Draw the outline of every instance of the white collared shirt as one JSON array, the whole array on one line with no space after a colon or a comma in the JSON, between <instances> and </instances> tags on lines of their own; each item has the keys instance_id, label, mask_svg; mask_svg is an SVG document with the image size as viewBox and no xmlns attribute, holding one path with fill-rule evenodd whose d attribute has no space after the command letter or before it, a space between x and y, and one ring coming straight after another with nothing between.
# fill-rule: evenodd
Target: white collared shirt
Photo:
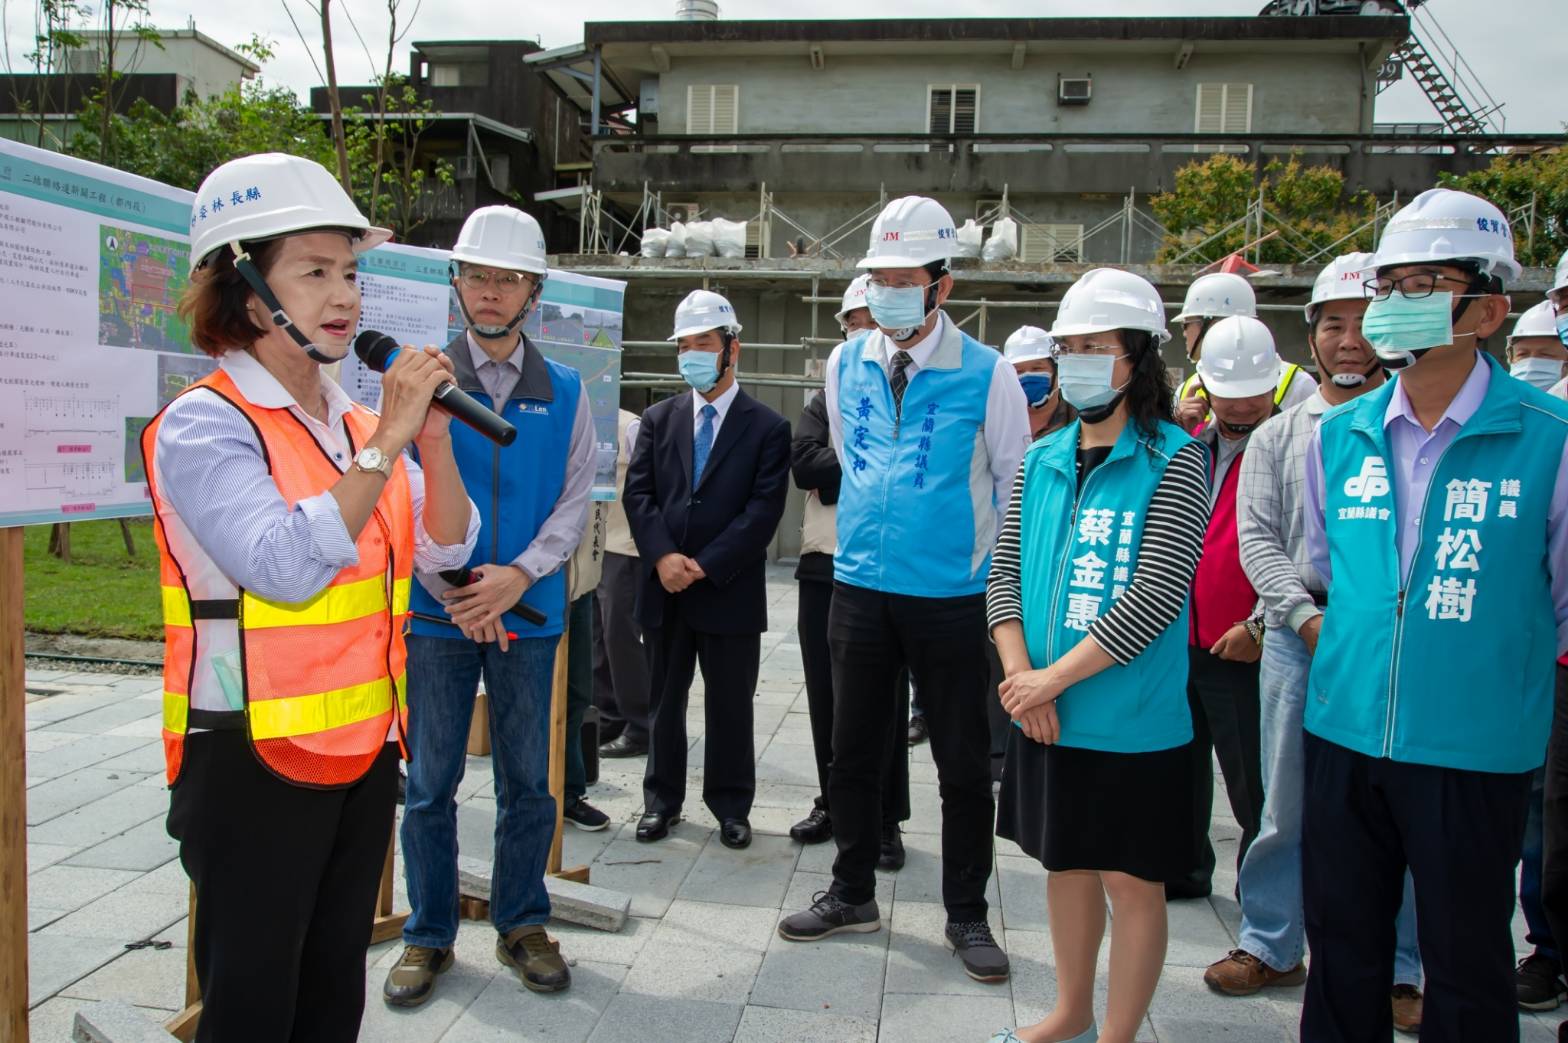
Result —
<instances>
[{"instance_id":1,"label":"white collared shirt","mask_svg":"<svg viewBox=\"0 0 1568 1043\"><path fill-rule=\"evenodd\" d=\"M716 443L720 428L739 391L738 378L730 387L710 403L694 389L691 394L694 425L693 429L694 435L701 428L703 406L711 404L715 407L716 415L713 420L713 436Z\"/></svg>"}]
</instances>

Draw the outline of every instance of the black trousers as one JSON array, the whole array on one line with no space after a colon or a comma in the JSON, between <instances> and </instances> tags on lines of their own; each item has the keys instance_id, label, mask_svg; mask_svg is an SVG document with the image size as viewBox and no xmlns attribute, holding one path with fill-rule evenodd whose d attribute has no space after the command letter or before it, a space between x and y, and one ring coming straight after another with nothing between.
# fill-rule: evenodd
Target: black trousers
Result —
<instances>
[{"instance_id":1,"label":"black trousers","mask_svg":"<svg viewBox=\"0 0 1568 1043\"><path fill-rule=\"evenodd\" d=\"M1236 857L1237 873L1251 843L1258 836L1264 799L1260 751L1259 664L1224 660L1203 648L1189 646L1188 696L1195 738L1190 742L1194 849L1201 853L1198 871L1191 883L1201 889L1210 885L1217 860L1209 836L1213 804L1213 755L1218 755L1232 812L1242 831Z\"/></svg>"},{"instance_id":2,"label":"black trousers","mask_svg":"<svg viewBox=\"0 0 1568 1043\"><path fill-rule=\"evenodd\" d=\"M905 669L917 680L931 729L930 747L938 772L942 814L943 901L951 921L985 920L987 907L984 891L991 871L994 810L989 769L989 736L985 705L989 676L983 594L956 598L928 598L893 595L836 582L830 614L829 634L835 703L829 794L838 849L831 892L856 905L873 899L883 813L880 777L896 732L898 675Z\"/></svg>"},{"instance_id":3,"label":"black trousers","mask_svg":"<svg viewBox=\"0 0 1568 1043\"><path fill-rule=\"evenodd\" d=\"M666 608L663 627L646 630L645 638L653 649L653 701L649 752L644 783L646 811L677 814L684 803L688 749L686 715L690 685L699 664L703 675L705 716L703 802L719 820L748 817L755 794L754 703L760 660L760 634L722 635L693 630L676 609Z\"/></svg>"},{"instance_id":4,"label":"black trousers","mask_svg":"<svg viewBox=\"0 0 1568 1043\"><path fill-rule=\"evenodd\" d=\"M801 579L798 585L797 627L805 676L809 716L820 791L814 806L828 811L834 709L832 665L828 638L829 614L833 591L832 582ZM910 818L909 789L909 757L907 737L910 689L907 671L899 677L898 704L893 722L894 736L882 782L884 824L892 825Z\"/></svg>"},{"instance_id":5,"label":"black trousers","mask_svg":"<svg viewBox=\"0 0 1568 1043\"><path fill-rule=\"evenodd\" d=\"M1497 774L1406 763L1362 755L1308 733L1304 745L1303 890L1306 934L1311 955L1301 1026L1302 1043L1386 1043L1390 1036L1395 928L1407 866L1413 878L1418 936L1426 980L1421 1040L1425 1043L1508 1043L1519 1039L1511 923L1515 905L1515 870L1521 855L1531 773Z\"/></svg>"},{"instance_id":6,"label":"black trousers","mask_svg":"<svg viewBox=\"0 0 1568 1043\"><path fill-rule=\"evenodd\" d=\"M195 886L197 906L193 957L204 1004L195 1040L205 1043L350 1043L358 1038L365 997L365 960L385 856L392 834L399 748L390 742L361 782L341 790L309 789L282 781L258 761L241 731L213 731L188 735L182 777L172 791L167 830L179 843L181 864Z\"/></svg>"},{"instance_id":7,"label":"black trousers","mask_svg":"<svg viewBox=\"0 0 1568 1043\"><path fill-rule=\"evenodd\" d=\"M641 563L639 558L606 551L602 560L602 576L596 591L597 637L594 647L594 687L593 704L600 710L603 736L607 740L622 734L641 745L648 742L651 698L650 655L644 644L642 631L634 615Z\"/></svg>"},{"instance_id":8,"label":"black trousers","mask_svg":"<svg viewBox=\"0 0 1568 1043\"><path fill-rule=\"evenodd\" d=\"M1559 665L1557 669L1554 716L1547 754L1543 811L1543 848L1542 903L1553 937L1568 942L1568 668Z\"/></svg>"}]
</instances>

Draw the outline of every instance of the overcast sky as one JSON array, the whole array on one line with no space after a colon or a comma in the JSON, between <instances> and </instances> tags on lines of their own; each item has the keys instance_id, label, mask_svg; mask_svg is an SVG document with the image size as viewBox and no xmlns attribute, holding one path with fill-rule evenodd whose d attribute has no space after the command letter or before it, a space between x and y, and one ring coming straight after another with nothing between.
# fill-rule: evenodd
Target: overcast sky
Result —
<instances>
[{"instance_id":1,"label":"overcast sky","mask_svg":"<svg viewBox=\"0 0 1568 1043\"><path fill-rule=\"evenodd\" d=\"M1568 121L1568 57L1563 52L1562 0L1430 0L1422 13L1436 18L1494 99L1505 103L1508 131L1558 133ZM394 64L406 73L408 44L416 40L483 38L527 38L550 48L581 41L583 21L669 18L676 0L578 0L569 4L424 1ZM199 30L230 46L257 32L274 40L278 54L263 72L268 79L293 87L302 96L321 81L310 57L320 58L319 24L305 0L268 0L236 5L194 4L187 0L150 0L155 25L183 28L194 15ZM384 58L388 0L333 0L338 81L345 84L368 83ZM1110 16L1197 15L1244 16L1256 14L1265 0L1100 0L1095 11ZM971 0L961 8L965 17L1076 16L1085 8L1080 0ZM1438 118L1424 95L1408 78L1378 98L1378 122L1432 122ZM856 17L943 18L956 13L951 0L860 0ZM5 0L7 41L14 64L30 46L34 1ZM721 0L724 18L763 19L780 15L778 0ZM824 18L845 14L844 0L795 0L788 7L791 17ZM417 0L401 0L405 19ZM304 33L304 42L288 18L290 10Z\"/></svg>"}]
</instances>

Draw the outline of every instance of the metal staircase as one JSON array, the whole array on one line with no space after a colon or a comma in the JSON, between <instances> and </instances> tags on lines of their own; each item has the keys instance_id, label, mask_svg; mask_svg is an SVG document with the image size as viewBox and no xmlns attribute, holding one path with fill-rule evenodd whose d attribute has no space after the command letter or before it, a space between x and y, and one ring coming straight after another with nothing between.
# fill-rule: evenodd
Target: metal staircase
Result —
<instances>
[{"instance_id":1,"label":"metal staircase","mask_svg":"<svg viewBox=\"0 0 1568 1043\"><path fill-rule=\"evenodd\" d=\"M1421 87L1451 133L1465 135L1501 133L1506 129L1501 104L1489 94L1436 20L1421 8L1411 10L1411 31L1409 37L1393 50L1378 77L1378 93L1400 80L1405 69ZM1436 57L1417 33L1418 28L1439 46ZM1438 56L1446 60L1447 70L1438 62Z\"/></svg>"}]
</instances>

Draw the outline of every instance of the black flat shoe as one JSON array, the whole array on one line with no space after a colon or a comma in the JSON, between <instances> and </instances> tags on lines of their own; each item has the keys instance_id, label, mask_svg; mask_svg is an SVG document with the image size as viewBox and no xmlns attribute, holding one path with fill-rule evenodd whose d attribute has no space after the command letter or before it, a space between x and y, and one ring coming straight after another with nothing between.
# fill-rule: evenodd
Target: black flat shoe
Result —
<instances>
[{"instance_id":1,"label":"black flat shoe","mask_svg":"<svg viewBox=\"0 0 1568 1043\"><path fill-rule=\"evenodd\" d=\"M929 734L929 728L924 715L916 715L911 717L908 727L908 745L912 747L927 741Z\"/></svg>"},{"instance_id":2,"label":"black flat shoe","mask_svg":"<svg viewBox=\"0 0 1568 1043\"><path fill-rule=\"evenodd\" d=\"M642 756L648 754L648 747L646 743L640 743L632 740L623 734L613 740L600 745L599 750L599 756L603 758L628 758Z\"/></svg>"},{"instance_id":3,"label":"black flat shoe","mask_svg":"<svg viewBox=\"0 0 1568 1043\"><path fill-rule=\"evenodd\" d=\"M657 812L650 812L644 814L638 821L636 829L636 840L643 842L648 842L660 840L668 836L670 827L681 820L679 813L669 814Z\"/></svg>"},{"instance_id":4,"label":"black flat shoe","mask_svg":"<svg viewBox=\"0 0 1568 1043\"><path fill-rule=\"evenodd\" d=\"M821 808L813 808L806 818L793 825L790 830L790 835L793 840L807 845L825 842L833 837L832 822L829 813Z\"/></svg>"},{"instance_id":5,"label":"black flat shoe","mask_svg":"<svg viewBox=\"0 0 1568 1043\"><path fill-rule=\"evenodd\" d=\"M721 843L725 846L734 849L741 849L749 846L752 836L752 830L746 819L726 819L721 822L719 831Z\"/></svg>"}]
</instances>

